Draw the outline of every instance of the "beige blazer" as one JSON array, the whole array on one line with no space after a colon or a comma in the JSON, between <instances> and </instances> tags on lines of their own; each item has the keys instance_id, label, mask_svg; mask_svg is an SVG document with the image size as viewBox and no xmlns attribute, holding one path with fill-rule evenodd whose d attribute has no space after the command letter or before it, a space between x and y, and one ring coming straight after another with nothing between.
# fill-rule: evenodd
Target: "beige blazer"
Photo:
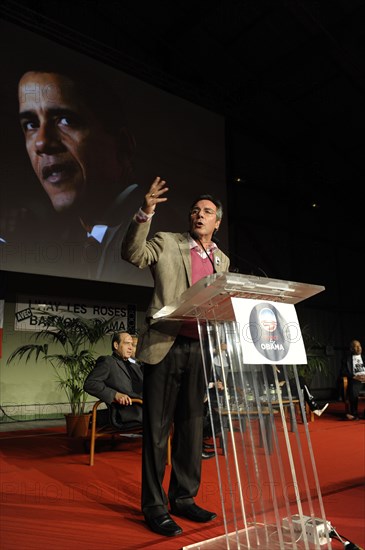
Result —
<instances>
[{"instance_id":1,"label":"beige blazer","mask_svg":"<svg viewBox=\"0 0 365 550\"><path fill-rule=\"evenodd\" d=\"M152 239L146 240L151 226L151 222L139 223L133 220L128 229L122 244L122 258L142 269L149 267L154 280L154 292L146 314L146 325L139 336L136 355L140 361L151 364L156 364L164 358L173 344L181 326L181 322L168 320L156 321L152 319L153 315L166 305L171 303L192 285L191 278L192 274L191 257L188 237L188 233L178 233L162 232L156 233ZM218 249L214 252L214 263L217 272L224 272L229 270L229 258ZM218 256L220 262L215 261Z\"/></svg>"}]
</instances>

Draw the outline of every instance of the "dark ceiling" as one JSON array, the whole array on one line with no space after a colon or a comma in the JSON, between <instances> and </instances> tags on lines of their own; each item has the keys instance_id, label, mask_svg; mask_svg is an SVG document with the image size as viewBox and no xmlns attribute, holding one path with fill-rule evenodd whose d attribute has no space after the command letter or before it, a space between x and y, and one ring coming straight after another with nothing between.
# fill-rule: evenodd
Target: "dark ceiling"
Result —
<instances>
[{"instance_id":1,"label":"dark ceiling","mask_svg":"<svg viewBox=\"0 0 365 550\"><path fill-rule=\"evenodd\" d=\"M192 0L157 1L121 0L29 0L22 2L2 0L1 11L3 17L69 46L225 116L227 121L229 177L231 182L240 177L243 191L258 184L266 191L280 190L283 200L301 201L309 207L314 201L331 216L345 216L357 208L359 202L356 196L364 178L365 78L365 0L250 0L204 1Z\"/></svg>"}]
</instances>

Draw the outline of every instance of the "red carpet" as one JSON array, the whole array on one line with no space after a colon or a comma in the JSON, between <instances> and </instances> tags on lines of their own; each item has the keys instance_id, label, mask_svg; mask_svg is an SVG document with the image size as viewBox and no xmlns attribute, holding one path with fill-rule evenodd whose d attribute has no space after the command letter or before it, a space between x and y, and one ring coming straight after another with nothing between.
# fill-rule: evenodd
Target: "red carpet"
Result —
<instances>
[{"instance_id":1,"label":"red carpet","mask_svg":"<svg viewBox=\"0 0 365 550\"><path fill-rule=\"evenodd\" d=\"M215 459L203 461L203 472L201 489L196 503L218 512L218 518L210 524L200 525L178 518L184 535L172 539L157 536L146 528L140 510L140 474L141 440L122 442L116 450L110 450L104 442L99 442L94 467L88 467L88 457L79 441L68 439L63 429L43 430L28 432L1 433L1 471L1 502L0 549L55 550L128 550L150 548L173 550L224 534ZM311 439L327 518L343 538L365 548L365 494L364 485L365 463L365 421L347 422L342 420L343 404L331 404L323 416L310 425ZM333 539L333 548L343 548L342 544Z\"/></svg>"}]
</instances>

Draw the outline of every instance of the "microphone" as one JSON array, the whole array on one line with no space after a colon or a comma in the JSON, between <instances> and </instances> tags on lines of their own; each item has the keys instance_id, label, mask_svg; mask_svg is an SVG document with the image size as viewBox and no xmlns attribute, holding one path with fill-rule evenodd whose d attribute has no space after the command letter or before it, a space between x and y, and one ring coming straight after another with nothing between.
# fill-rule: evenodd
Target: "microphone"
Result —
<instances>
[{"instance_id":1,"label":"microphone","mask_svg":"<svg viewBox=\"0 0 365 550\"><path fill-rule=\"evenodd\" d=\"M196 233L192 231L190 234L193 239L199 243L209 260L213 268L213 273L215 274L217 273L216 270L214 263L211 258L207 251L203 245L199 237ZM214 242L218 242L214 240L214 233L212 237L211 241Z\"/></svg>"},{"instance_id":2,"label":"microphone","mask_svg":"<svg viewBox=\"0 0 365 550\"><path fill-rule=\"evenodd\" d=\"M229 254L230 258L232 256L237 259L237 260L242 261L248 266L251 268L251 275L255 275L254 270L260 275L262 275L267 278L268 278L268 276L266 272L259 266L240 256L234 253ZM232 269L232 272L237 273L239 273L239 269L237 267Z\"/></svg>"}]
</instances>

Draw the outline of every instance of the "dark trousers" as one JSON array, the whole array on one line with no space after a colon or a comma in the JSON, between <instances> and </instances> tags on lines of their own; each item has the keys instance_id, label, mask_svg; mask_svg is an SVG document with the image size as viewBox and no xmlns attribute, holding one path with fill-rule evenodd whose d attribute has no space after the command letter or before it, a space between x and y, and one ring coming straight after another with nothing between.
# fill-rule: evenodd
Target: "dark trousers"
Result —
<instances>
[{"instance_id":1,"label":"dark trousers","mask_svg":"<svg viewBox=\"0 0 365 550\"><path fill-rule=\"evenodd\" d=\"M358 400L359 394L362 388L362 382L349 377L348 380L348 392L349 410L350 414L354 416L358 416Z\"/></svg>"},{"instance_id":2,"label":"dark trousers","mask_svg":"<svg viewBox=\"0 0 365 550\"><path fill-rule=\"evenodd\" d=\"M143 416L142 484L142 511L146 517L155 517L167 512L167 503L192 504L200 486L201 470L202 436L204 397L206 386L199 341L179 336L165 358L156 365L144 364ZM168 437L173 426L171 461L172 465L168 494L168 498L162 486L166 465Z\"/></svg>"}]
</instances>

